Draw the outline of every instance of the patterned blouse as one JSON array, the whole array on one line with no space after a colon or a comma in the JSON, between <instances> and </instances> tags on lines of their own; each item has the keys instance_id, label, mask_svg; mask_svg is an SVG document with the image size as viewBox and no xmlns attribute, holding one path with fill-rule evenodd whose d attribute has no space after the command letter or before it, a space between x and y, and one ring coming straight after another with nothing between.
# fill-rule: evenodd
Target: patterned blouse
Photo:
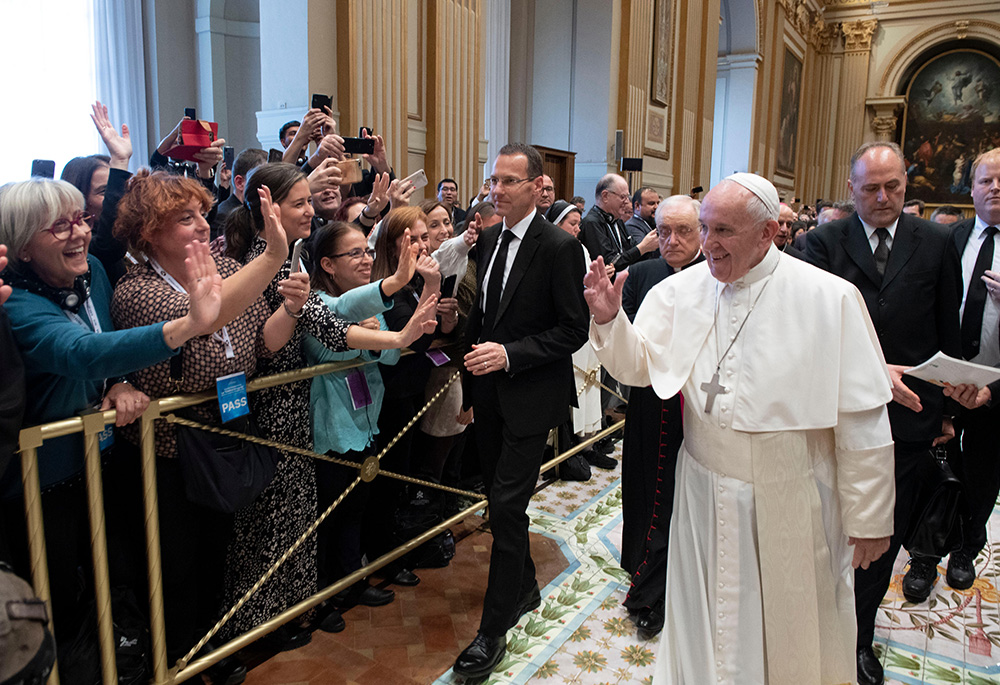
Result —
<instances>
[{"instance_id":1,"label":"patterned blouse","mask_svg":"<svg viewBox=\"0 0 1000 685\"><path fill-rule=\"evenodd\" d=\"M170 376L170 360L130 374L129 379L135 387L153 398L213 390L218 377L242 371L250 378L256 373L258 357L272 356L263 341L263 327L270 313L262 295L226 327L235 356L227 359L223 342L209 335L191 339L185 344L182 354L182 377L178 383ZM112 302L112 316L116 327L120 329L135 327L184 316L189 310L188 294L174 290L148 263L133 268L117 283ZM173 426L164 420L155 423L156 455L162 457L176 457L176 444ZM237 261L221 255L213 254L219 273L224 279L236 273L242 267ZM218 402L211 401L198 406L195 411L207 421L217 425L220 420ZM139 444L139 431L137 423L129 426L125 433L128 440Z\"/></svg>"}]
</instances>

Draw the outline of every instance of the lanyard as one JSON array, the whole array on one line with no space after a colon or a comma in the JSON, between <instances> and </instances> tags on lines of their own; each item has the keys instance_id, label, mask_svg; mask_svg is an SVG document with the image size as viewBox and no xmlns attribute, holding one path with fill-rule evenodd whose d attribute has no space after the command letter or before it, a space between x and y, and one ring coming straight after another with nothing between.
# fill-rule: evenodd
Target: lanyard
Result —
<instances>
[{"instance_id":1,"label":"lanyard","mask_svg":"<svg viewBox=\"0 0 1000 685\"><path fill-rule=\"evenodd\" d=\"M181 284L171 275L152 257L148 257L148 261L156 273L168 283L175 291L187 294L187 292ZM212 338L224 344L226 359L232 359L236 356L226 326L220 330L212 334Z\"/></svg>"},{"instance_id":2,"label":"lanyard","mask_svg":"<svg viewBox=\"0 0 1000 685\"><path fill-rule=\"evenodd\" d=\"M88 297L83 304L88 318L91 324L90 328L96 333L102 333L102 328L92 301L92 298ZM89 328L86 323L79 314L68 310L64 310L65 315L72 321L85 328Z\"/></svg>"},{"instance_id":3,"label":"lanyard","mask_svg":"<svg viewBox=\"0 0 1000 685\"><path fill-rule=\"evenodd\" d=\"M102 328L99 320L91 297L87 297L83 305L91 325L88 328L87 324L78 313L66 310L63 310L65 315L72 321L86 329L91 330L95 333L102 333ZM107 379L104 379L100 397L103 398L107 390ZM106 434L109 425L101 435L101 444L102 450L105 446ZM100 402L95 408L100 409Z\"/></svg>"}]
</instances>

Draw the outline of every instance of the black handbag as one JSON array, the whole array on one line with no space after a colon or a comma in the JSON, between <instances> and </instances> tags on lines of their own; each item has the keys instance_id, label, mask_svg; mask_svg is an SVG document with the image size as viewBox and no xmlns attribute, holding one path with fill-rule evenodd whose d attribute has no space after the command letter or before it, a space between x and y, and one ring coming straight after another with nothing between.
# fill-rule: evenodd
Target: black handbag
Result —
<instances>
[{"instance_id":1,"label":"black handbag","mask_svg":"<svg viewBox=\"0 0 1000 685\"><path fill-rule=\"evenodd\" d=\"M929 493L923 503L919 515L912 526L903 546L913 555L941 558L960 548L963 541L963 528L961 515L962 487L961 481L955 476L947 459L947 450L943 447L937 447L930 452L936 466L937 482L928 488Z\"/></svg>"},{"instance_id":2,"label":"black handbag","mask_svg":"<svg viewBox=\"0 0 1000 685\"><path fill-rule=\"evenodd\" d=\"M179 464L187 498L192 502L226 513L233 513L251 504L273 479L279 458L279 452L272 447L191 427L175 424ZM255 436L261 435L252 416L248 414L228 422L221 427L234 432ZM180 379L182 353L171 359L171 376L176 380ZM175 412L180 417L207 425L205 420L188 409Z\"/></svg>"}]
</instances>

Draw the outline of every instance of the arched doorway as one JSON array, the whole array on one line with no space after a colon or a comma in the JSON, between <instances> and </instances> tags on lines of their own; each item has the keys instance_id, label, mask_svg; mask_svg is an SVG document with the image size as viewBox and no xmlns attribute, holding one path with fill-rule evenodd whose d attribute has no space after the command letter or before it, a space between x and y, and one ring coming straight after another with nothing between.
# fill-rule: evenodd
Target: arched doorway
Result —
<instances>
[{"instance_id":1,"label":"arched doorway","mask_svg":"<svg viewBox=\"0 0 1000 685\"><path fill-rule=\"evenodd\" d=\"M719 43L713 135L711 178L712 185L731 173L748 170L753 119L748 113L753 113L755 81L760 60L757 44L757 14L754 0L721 0L720 13Z\"/></svg>"}]
</instances>

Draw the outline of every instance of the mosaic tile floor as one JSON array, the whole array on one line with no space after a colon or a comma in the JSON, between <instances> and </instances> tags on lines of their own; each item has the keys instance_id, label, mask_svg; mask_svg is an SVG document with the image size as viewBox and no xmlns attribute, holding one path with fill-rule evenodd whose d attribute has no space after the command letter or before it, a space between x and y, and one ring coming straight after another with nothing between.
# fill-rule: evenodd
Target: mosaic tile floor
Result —
<instances>
[{"instance_id":1,"label":"mosaic tile floor","mask_svg":"<svg viewBox=\"0 0 1000 685\"><path fill-rule=\"evenodd\" d=\"M650 685L659 641L641 641L622 604L629 581L617 565L621 520L620 468L609 471L595 470L587 483L554 483L537 494L530 507L533 556L537 561L543 604L508 633L507 656L485 683L524 683ZM449 568L418 571L423 581L417 588L396 588L397 602L381 608L358 607L345 614L349 628L336 636L315 632L312 644L294 652L280 654L250 670L248 685L289 685L349 683L461 685L464 681L449 670L454 658L476 633L488 566L490 535L477 527L483 521L473 517L457 532L459 552ZM916 607L902 599L900 584L906 565L905 555L897 560L893 584L877 618L876 647L886 669L886 683L1000 685L1000 515L991 520L990 544L977 561L979 576L973 588L960 592L946 586L944 563L930 601Z\"/></svg>"}]
</instances>

